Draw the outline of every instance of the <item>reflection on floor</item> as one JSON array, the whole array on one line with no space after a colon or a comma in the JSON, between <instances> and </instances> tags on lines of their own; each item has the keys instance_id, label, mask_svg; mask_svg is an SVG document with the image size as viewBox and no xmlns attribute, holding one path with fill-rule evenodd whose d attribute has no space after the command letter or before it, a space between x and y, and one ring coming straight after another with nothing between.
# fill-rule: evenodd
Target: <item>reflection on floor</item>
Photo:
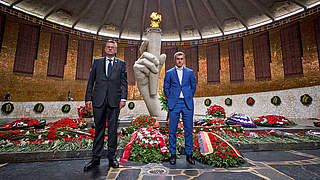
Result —
<instances>
[{"instance_id":1,"label":"reflection on floor","mask_svg":"<svg viewBox=\"0 0 320 180\"><path fill-rule=\"evenodd\" d=\"M108 161L103 159L100 166L87 172L83 172L83 167L88 160L54 161L26 163L8 163L0 164L0 179L21 179L25 180L34 179L73 179L77 180L88 179L119 179L130 180L139 179L143 180L148 179L159 179L163 180L170 179L242 179L300 179L320 179L320 149L316 150L282 151L247 152L242 154L248 162L237 168L216 168L196 162L195 166L188 164L185 160L185 155L177 159L177 164L173 166L167 162L146 164L133 162L122 163L120 168L115 169L108 167Z\"/></svg>"}]
</instances>

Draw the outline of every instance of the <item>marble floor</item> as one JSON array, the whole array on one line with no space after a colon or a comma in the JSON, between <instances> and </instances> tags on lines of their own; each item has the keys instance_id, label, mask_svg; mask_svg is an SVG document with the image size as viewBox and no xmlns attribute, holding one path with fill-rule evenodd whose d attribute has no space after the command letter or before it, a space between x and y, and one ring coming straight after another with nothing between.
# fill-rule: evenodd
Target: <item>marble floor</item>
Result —
<instances>
[{"instance_id":1,"label":"marble floor","mask_svg":"<svg viewBox=\"0 0 320 180\"><path fill-rule=\"evenodd\" d=\"M216 168L196 162L196 165L190 165L185 160L185 156L181 156L177 161L177 165L171 165L167 162L146 164L133 162L129 161L121 164L120 168L115 169L108 167L108 160L103 159L99 167L86 172L83 171L83 167L89 160L48 161L44 162L16 163L0 163L0 179L11 180L39 180L43 179L62 180L108 179L131 180L139 179L144 180L150 179L155 180L198 179L217 179L221 180L228 179L274 179L278 180L285 179L297 179L301 180L320 179L320 149L315 150L266 151L256 152L248 152L242 153L248 162L239 167L233 168Z\"/></svg>"}]
</instances>

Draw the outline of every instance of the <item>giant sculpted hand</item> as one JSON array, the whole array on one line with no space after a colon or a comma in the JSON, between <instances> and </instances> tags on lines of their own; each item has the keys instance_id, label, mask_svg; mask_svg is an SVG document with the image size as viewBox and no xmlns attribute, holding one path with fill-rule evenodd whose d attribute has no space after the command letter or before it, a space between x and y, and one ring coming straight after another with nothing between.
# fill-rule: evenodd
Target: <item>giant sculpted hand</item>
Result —
<instances>
[{"instance_id":1,"label":"giant sculpted hand","mask_svg":"<svg viewBox=\"0 0 320 180\"><path fill-rule=\"evenodd\" d=\"M138 87L146 105L151 116L161 116L161 108L159 99L158 88L158 82L159 74L166 59L166 55L164 54L152 54L149 52L147 52L148 46L148 41L144 41L141 46L140 49L140 53L142 54L138 60L135 63L133 67Z\"/></svg>"}]
</instances>

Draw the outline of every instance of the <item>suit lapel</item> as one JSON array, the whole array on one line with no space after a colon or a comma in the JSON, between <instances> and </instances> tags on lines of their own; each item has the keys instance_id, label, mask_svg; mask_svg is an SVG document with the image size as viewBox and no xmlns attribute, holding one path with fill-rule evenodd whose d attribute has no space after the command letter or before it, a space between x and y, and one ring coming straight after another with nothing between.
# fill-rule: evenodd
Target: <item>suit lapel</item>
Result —
<instances>
[{"instance_id":1,"label":"suit lapel","mask_svg":"<svg viewBox=\"0 0 320 180\"><path fill-rule=\"evenodd\" d=\"M119 60L119 59L115 57L114 60L111 72L110 76L111 76L113 71L118 68Z\"/></svg>"},{"instance_id":2,"label":"suit lapel","mask_svg":"<svg viewBox=\"0 0 320 180\"><path fill-rule=\"evenodd\" d=\"M107 77L106 74L106 57L104 57L102 61L103 67L103 69L105 77Z\"/></svg>"}]
</instances>

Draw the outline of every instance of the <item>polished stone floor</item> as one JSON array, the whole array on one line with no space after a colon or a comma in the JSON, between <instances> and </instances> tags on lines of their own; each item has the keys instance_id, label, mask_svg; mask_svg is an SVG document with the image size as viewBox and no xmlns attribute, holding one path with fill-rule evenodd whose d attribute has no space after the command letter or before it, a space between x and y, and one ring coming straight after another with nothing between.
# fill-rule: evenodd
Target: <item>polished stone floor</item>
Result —
<instances>
[{"instance_id":1,"label":"polished stone floor","mask_svg":"<svg viewBox=\"0 0 320 180\"><path fill-rule=\"evenodd\" d=\"M253 179L274 179L278 180L285 179L297 179L301 180L320 179L320 149L316 150L280 151L245 152L243 156L247 159L247 163L235 168L217 168L201 164L197 161L195 166L186 163L185 156L181 156L176 165L170 165L168 162L147 164L132 162L122 163L118 169L108 168L108 161L103 159L100 166L87 172L83 172L83 167L90 160L49 161L45 162L17 163L10 163L0 164L0 179L11 180L40 180L44 179L53 180L65 180L106 179L133 180L137 179L146 180L150 179L154 180L199 179L217 179L221 180L228 179L244 179L248 180Z\"/></svg>"}]
</instances>

